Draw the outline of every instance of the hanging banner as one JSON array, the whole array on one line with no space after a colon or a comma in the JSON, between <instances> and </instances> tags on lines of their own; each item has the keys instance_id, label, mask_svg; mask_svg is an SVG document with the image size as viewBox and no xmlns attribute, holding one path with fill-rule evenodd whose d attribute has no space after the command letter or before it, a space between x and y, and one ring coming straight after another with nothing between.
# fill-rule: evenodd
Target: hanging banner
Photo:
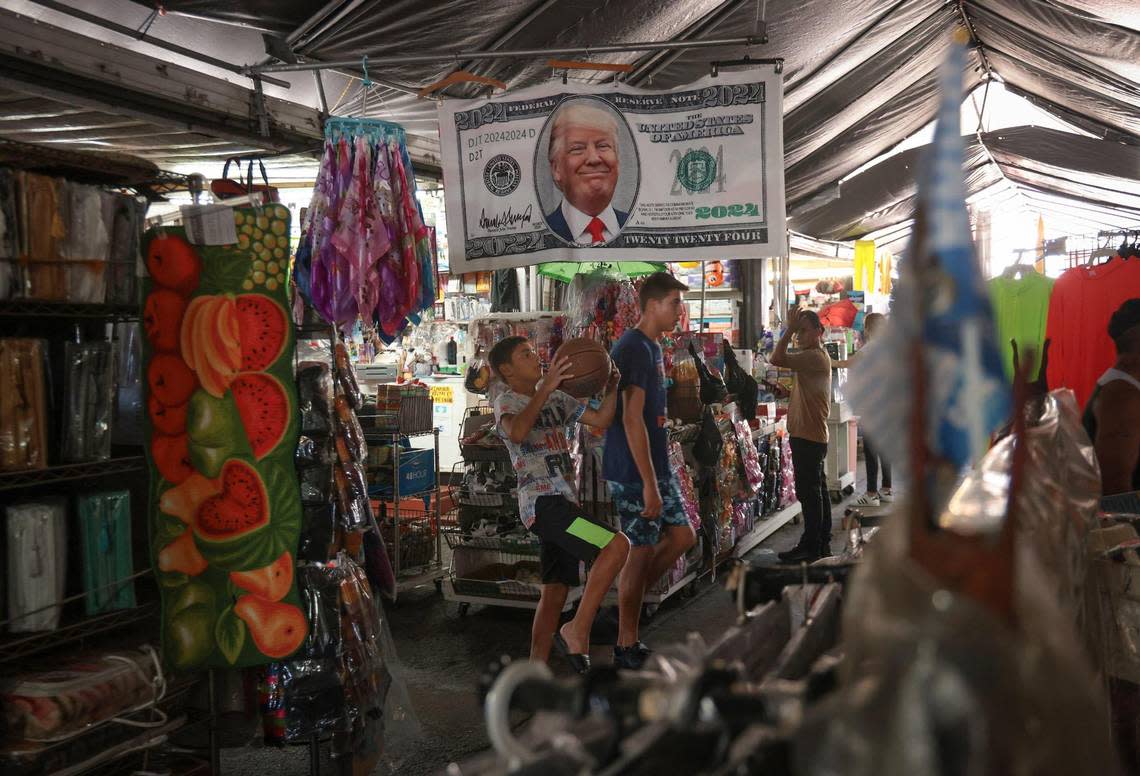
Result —
<instances>
[{"instance_id":1,"label":"hanging banner","mask_svg":"<svg viewBox=\"0 0 1140 776\"><path fill-rule=\"evenodd\" d=\"M151 467L150 514L151 556L162 599L162 643L165 662L175 670L252 666L286 658L300 647L309 631L293 575L301 525L300 489L293 462L298 439L299 411L293 374L294 332L288 312L288 242L290 213L281 205L229 211L238 240L232 245L197 245L184 228L162 228L148 232L144 245L148 273L143 308L148 419L147 457Z\"/></svg>"},{"instance_id":2,"label":"hanging banner","mask_svg":"<svg viewBox=\"0 0 1140 776\"><path fill-rule=\"evenodd\" d=\"M753 70L710 77L681 88L666 91L553 82L489 99L444 101L438 107L451 272L468 272L568 260L642 260L665 261L759 258L786 254L782 121L782 76L771 70Z\"/></svg>"}]
</instances>

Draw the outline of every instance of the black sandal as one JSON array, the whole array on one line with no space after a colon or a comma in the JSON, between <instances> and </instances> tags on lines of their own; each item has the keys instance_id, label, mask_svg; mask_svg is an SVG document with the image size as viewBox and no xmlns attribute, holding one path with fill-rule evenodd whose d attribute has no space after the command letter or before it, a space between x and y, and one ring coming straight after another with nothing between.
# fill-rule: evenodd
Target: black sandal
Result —
<instances>
[{"instance_id":1,"label":"black sandal","mask_svg":"<svg viewBox=\"0 0 1140 776\"><path fill-rule=\"evenodd\" d=\"M578 674L584 674L588 672L590 668L590 658L588 654L575 653L571 653L565 640L559 631L554 634L554 644L563 658L567 660L574 672Z\"/></svg>"}]
</instances>

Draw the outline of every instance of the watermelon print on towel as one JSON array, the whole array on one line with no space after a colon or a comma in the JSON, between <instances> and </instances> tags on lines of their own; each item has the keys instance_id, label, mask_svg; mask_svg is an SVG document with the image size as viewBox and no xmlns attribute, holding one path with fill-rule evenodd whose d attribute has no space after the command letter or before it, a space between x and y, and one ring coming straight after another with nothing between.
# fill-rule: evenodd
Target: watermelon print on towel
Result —
<instances>
[{"instance_id":1,"label":"watermelon print on towel","mask_svg":"<svg viewBox=\"0 0 1140 776\"><path fill-rule=\"evenodd\" d=\"M150 481L150 549L162 599L161 637L165 662L174 670L254 666L290 656L303 644L308 630L295 583L294 569L301 522L300 492L292 462L298 438L298 407L293 375L294 332L288 315L288 241L290 213L282 206L234 210L239 242L226 246L192 246L181 228L152 229L143 241L148 273L143 302Z\"/></svg>"}]
</instances>

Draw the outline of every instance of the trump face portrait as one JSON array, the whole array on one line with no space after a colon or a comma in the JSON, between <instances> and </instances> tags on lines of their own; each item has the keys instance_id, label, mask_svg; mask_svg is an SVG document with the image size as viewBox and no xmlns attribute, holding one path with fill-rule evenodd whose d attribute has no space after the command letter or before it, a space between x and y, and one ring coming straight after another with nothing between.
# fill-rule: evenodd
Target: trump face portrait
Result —
<instances>
[{"instance_id":1,"label":"trump face portrait","mask_svg":"<svg viewBox=\"0 0 1140 776\"><path fill-rule=\"evenodd\" d=\"M566 242L584 246L603 245L615 238L627 220L628 213L615 210L612 203L620 172L618 123L611 113L588 102L571 100L559 107L552 118L548 156L551 175L555 186L562 194L562 202L552 211L545 214L548 227Z\"/></svg>"}]
</instances>

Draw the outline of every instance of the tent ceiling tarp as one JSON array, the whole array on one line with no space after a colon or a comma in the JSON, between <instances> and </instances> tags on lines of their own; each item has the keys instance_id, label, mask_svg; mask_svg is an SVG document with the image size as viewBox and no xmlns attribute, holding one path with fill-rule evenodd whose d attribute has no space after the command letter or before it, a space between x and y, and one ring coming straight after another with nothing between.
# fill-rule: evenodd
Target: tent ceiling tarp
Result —
<instances>
[{"instance_id":1,"label":"tent ceiling tarp","mask_svg":"<svg viewBox=\"0 0 1140 776\"><path fill-rule=\"evenodd\" d=\"M1134 213L1135 222L1140 222L1140 195L1134 183L1140 175L1140 147L1038 127L1009 128L966 138L965 165L967 196L975 195L1005 180L1031 190L1049 193L1099 206L1107 206ZM838 185L838 197L819 204L790 210L790 226L798 231L825 239L840 240L860 239L866 235L909 220L914 215L916 185L914 175L920 156L927 151L925 146L901 152Z\"/></svg>"},{"instance_id":2,"label":"tent ceiling tarp","mask_svg":"<svg viewBox=\"0 0 1140 776\"><path fill-rule=\"evenodd\" d=\"M1140 145L1140 4L1130 0L692 0L669 2L654 0L334 0L327 2L246 0L164 0L166 15L155 18L147 34L153 39L193 39L201 53L244 66L267 61L261 33L274 36L298 56L313 60L342 60L414 53L604 45L624 42L741 37L754 34L759 8L766 8L767 45L655 53L595 54L592 59L633 64L630 83L663 87L684 84L709 73L709 62L750 56L784 58L786 179L790 212L798 213L842 180L926 126L933 119L937 97L933 75L953 30L967 26L976 38L964 84L969 91L993 76L1043 109L1098 138ZM552 76L544 59L456 59L369 69L374 78L411 87L425 86L460 67L504 80L512 89L531 85ZM1026 189L1089 199L1101 184L1080 174L1060 182L1058 170L1098 176L1105 172L1096 160L1082 154L1059 166L1014 149L997 175ZM404 124L426 161L438 147L435 104L398 88L378 87L368 101L368 113ZM68 0L74 7L92 9L134 30L155 7L150 0ZM324 75L329 102L340 115L360 113L360 88L347 72ZM287 91L266 85L266 94L316 107L314 83L309 74L277 74L294 85ZM148 147L148 158L162 166L166 158L186 161L190 151L184 137L163 138L161 130ZM832 230L895 218L881 209L904 212L903 196L829 224ZM93 130L111 151L136 143L131 126L114 127L103 121ZM36 6L35 0L12 0L8 5L62 27L63 16ZM105 42L155 56L146 41L104 32ZM60 142L82 142L84 130L59 122ZM444 92L447 97L475 97L482 88L459 84ZM997 172L975 170L973 185L982 185ZM187 32L190 23L201 26L207 34ZM217 29L217 43L210 44L209 28ZM600 80L607 74L577 76ZM242 77L226 74L232 84Z\"/></svg>"}]
</instances>

